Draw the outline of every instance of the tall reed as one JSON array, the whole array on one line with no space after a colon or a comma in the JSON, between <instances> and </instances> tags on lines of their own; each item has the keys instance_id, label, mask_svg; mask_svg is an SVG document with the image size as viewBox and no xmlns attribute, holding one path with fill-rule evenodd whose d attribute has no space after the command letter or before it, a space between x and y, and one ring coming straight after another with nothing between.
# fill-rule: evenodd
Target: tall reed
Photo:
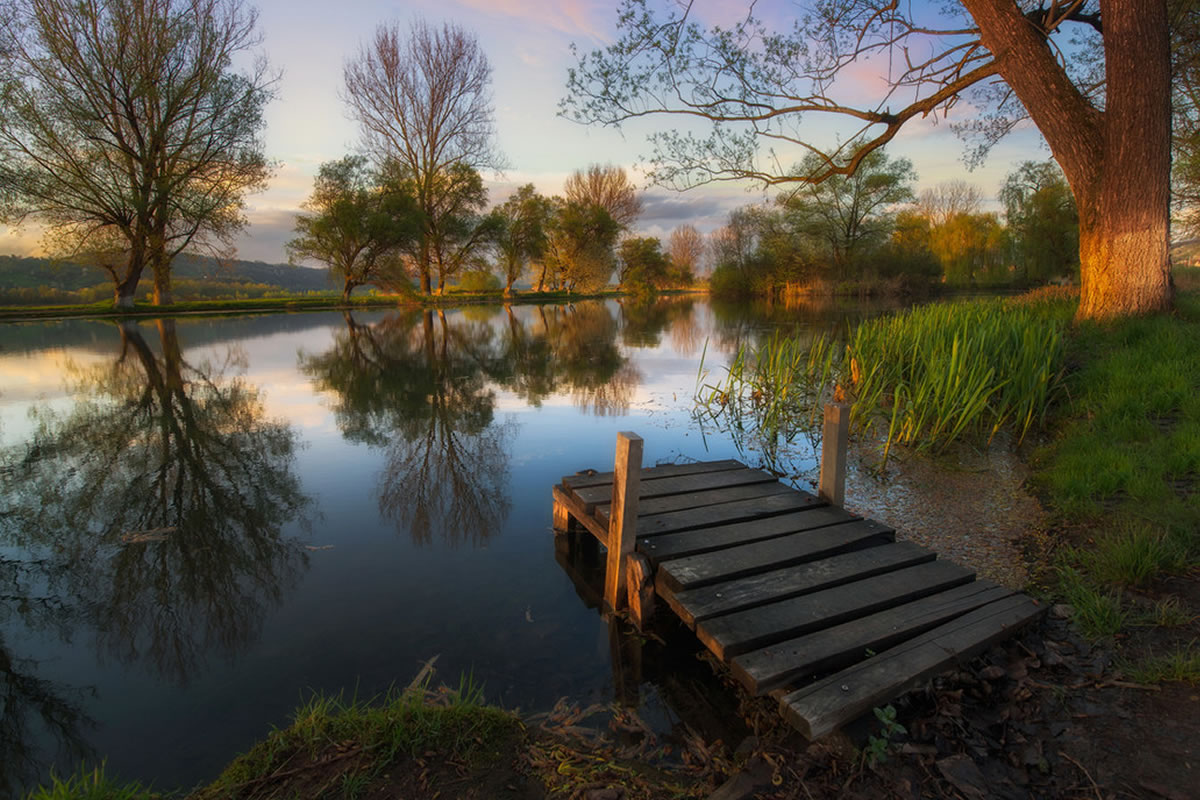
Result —
<instances>
[{"instance_id":1,"label":"tall reed","mask_svg":"<svg viewBox=\"0 0 1200 800\"><path fill-rule=\"evenodd\" d=\"M851 424L862 433L881 435L885 464L893 445L902 444L918 450L939 449L967 434L979 434L989 439L1002 429L1011 429L1019 440L1043 420L1048 407L1062 389L1064 334L1070 313L1067 302L1024 303L1001 300L988 300L929 305L858 324L842 345L822 336L805 345L797 338L774 337L753 351L743 348L733 360L722 383L702 385L696 399L714 417L742 429L752 423L761 434L783 433L800 423L813 425L821 403L837 392L851 403Z\"/></svg>"}]
</instances>

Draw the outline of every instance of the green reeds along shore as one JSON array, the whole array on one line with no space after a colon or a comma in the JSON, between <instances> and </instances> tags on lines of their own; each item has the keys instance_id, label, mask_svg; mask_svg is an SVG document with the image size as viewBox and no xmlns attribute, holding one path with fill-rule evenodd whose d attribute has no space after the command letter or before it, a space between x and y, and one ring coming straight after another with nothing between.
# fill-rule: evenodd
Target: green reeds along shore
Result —
<instances>
[{"instance_id":1,"label":"green reeds along shore","mask_svg":"<svg viewBox=\"0 0 1200 800\"><path fill-rule=\"evenodd\" d=\"M838 394L851 402L851 423L861 434L881 436L885 464L893 445L902 444L917 450L939 450L968 433L990 437L1009 427L1019 440L1044 419L1048 408L1062 390L1065 332L1072 311L1069 302L1061 300L1020 301L1000 299L929 305L861 323L843 340L820 336L808 343L796 337L774 337L754 350L741 349L719 383L706 383L703 371L696 397L702 414L727 427L744 430L752 427L766 437L815 425L822 403Z\"/></svg>"}]
</instances>

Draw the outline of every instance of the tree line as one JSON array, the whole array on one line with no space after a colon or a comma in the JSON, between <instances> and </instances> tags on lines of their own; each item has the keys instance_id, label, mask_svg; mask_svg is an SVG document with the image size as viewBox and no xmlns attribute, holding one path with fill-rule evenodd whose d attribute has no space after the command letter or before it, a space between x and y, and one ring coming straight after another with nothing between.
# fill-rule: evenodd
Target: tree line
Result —
<instances>
[{"instance_id":1,"label":"tree line","mask_svg":"<svg viewBox=\"0 0 1200 800\"><path fill-rule=\"evenodd\" d=\"M772 204L746 206L732 211L726 225L711 233L708 242L714 267L709 284L713 293L730 295L769 294L794 287L809 288L831 284L867 289L887 283L900 290L919 290L934 282L957 287L1004 286L1026 287L1079 277L1079 218L1072 193L1060 169L1051 161L1025 161L1005 178L998 197L1004 212L983 211L984 198L977 186L961 180L948 181L917 194L914 189L917 176L907 158L891 158L881 149L868 154L853 175L836 175L819 184L805 184L777 195ZM800 171L814 168L809 162L796 167Z\"/></svg>"},{"instance_id":2,"label":"tree line","mask_svg":"<svg viewBox=\"0 0 1200 800\"><path fill-rule=\"evenodd\" d=\"M624 0L618 11L619 39L605 49L583 54L569 74L564 114L585 123L612 125L649 115L676 115L714 123L710 135L663 125L654 136L652 181L680 189L719 180L754 180L803 192L831 181L861 181L858 172L913 119L948 111L964 97L983 112L958 126L982 154L1025 118L1039 128L1063 172L1078 211L1082 318L1142 313L1170 308L1172 291L1168 257L1171 205L1193 197L1200 124L1195 87L1200 10L1192 0L1072 0L1047 4L1025 0L968 0L943 7L881 0L832 0L816 4L790 28L764 25L751 11L731 29L704 29L682 7L646 0ZM186 249L222 250L245 225L244 196L264 186L274 167L263 148L264 107L275 95L276 77L261 54L256 12L240 0L3 0L0 14L0 222L35 220L47 228L46 249L104 268L113 282L116 306L129 307L142 274L152 275L157 302L170 302L172 258ZM505 165L495 145L490 64L473 36L460 27L383 24L345 65L343 98L361 130L361 154L324 169L298 228L293 254L322 256L314 247L332 232L322 209L339 185L377 204L354 237L340 237L327 263L340 272L405 267L427 294L454 276L480 270L489 248L506 270L534 260L546 268L540 283L581 288L618 263L617 250L604 247L628 227L611 206L525 196L506 211L490 214L480 171ZM888 61L885 91L864 105L844 95L838 79L852 63ZM830 149L806 139L811 114L851 120L856 128ZM633 278L660 273L663 265L648 243L626 247ZM801 171L781 170L776 148L762 160L759 142L811 151ZM838 264L856 259L844 236L828 242Z\"/></svg>"}]
</instances>

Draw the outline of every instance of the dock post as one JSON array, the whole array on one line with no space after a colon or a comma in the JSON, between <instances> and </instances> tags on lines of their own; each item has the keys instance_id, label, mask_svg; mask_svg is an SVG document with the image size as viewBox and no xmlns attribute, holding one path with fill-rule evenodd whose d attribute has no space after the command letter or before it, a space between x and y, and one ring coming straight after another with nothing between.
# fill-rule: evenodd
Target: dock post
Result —
<instances>
[{"instance_id":1,"label":"dock post","mask_svg":"<svg viewBox=\"0 0 1200 800\"><path fill-rule=\"evenodd\" d=\"M612 499L607 541L607 561L605 577L605 601L612 610L618 610L626 598L626 561L635 549L636 526L641 466L643 450L643 439L634 432L619 432L617 438Z\"/></svg>"},{"instance_id":2,"label":"dock post","mask_svg":"<svg viewBox=\"0 0 1200 800\"><path fill-rule=\"evenodd\" d=\"M819 496L833 506L841 507L844 503L850 412L849 404L842 402L830 402L824 406L824 420L819 485Z\"/></svg>"},{"instance_id":3,"label":"dock post","mask_svg":"<svg viewBox=\"0 0 1200 800\"><path fill-rule=\"evenodd\" d=\"M638 630L643 630L654 611L654 598L653 571L647 558L635 552L626 561L627 598L630 618Z\"/></svg>"}]
</instances>

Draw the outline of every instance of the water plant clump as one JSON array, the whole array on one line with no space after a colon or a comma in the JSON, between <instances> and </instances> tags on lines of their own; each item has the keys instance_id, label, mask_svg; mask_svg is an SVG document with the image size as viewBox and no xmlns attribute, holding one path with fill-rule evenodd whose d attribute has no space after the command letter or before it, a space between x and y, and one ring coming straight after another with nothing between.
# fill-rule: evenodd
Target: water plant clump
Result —
<instances>
[{"instance_id":1,"label":"water plant clump","mask_svg":"<svg viewBox=\"0 0 1200 800\"><path fill-rule=\"evenodd\" d=\"M1001 429L1010 428L1019 440L1044 419L1047 409L1062 390L1065 335L1070 316L1070 303L1063 300L1026 303L996 299L931 305L860 323L842 342L822 335L808 342L792 337L774 337L752 351L742 347L719 384L704 383L703 366L696 400L702 414L736 431L753 430L765 438L792 435L797 428L814 429L821 404L833 397L851 402L851 424L864 435L882 434L884 464L894 444L937 451L966 434L982 434L989 440Z\"/></svg>"}]
</instances>

